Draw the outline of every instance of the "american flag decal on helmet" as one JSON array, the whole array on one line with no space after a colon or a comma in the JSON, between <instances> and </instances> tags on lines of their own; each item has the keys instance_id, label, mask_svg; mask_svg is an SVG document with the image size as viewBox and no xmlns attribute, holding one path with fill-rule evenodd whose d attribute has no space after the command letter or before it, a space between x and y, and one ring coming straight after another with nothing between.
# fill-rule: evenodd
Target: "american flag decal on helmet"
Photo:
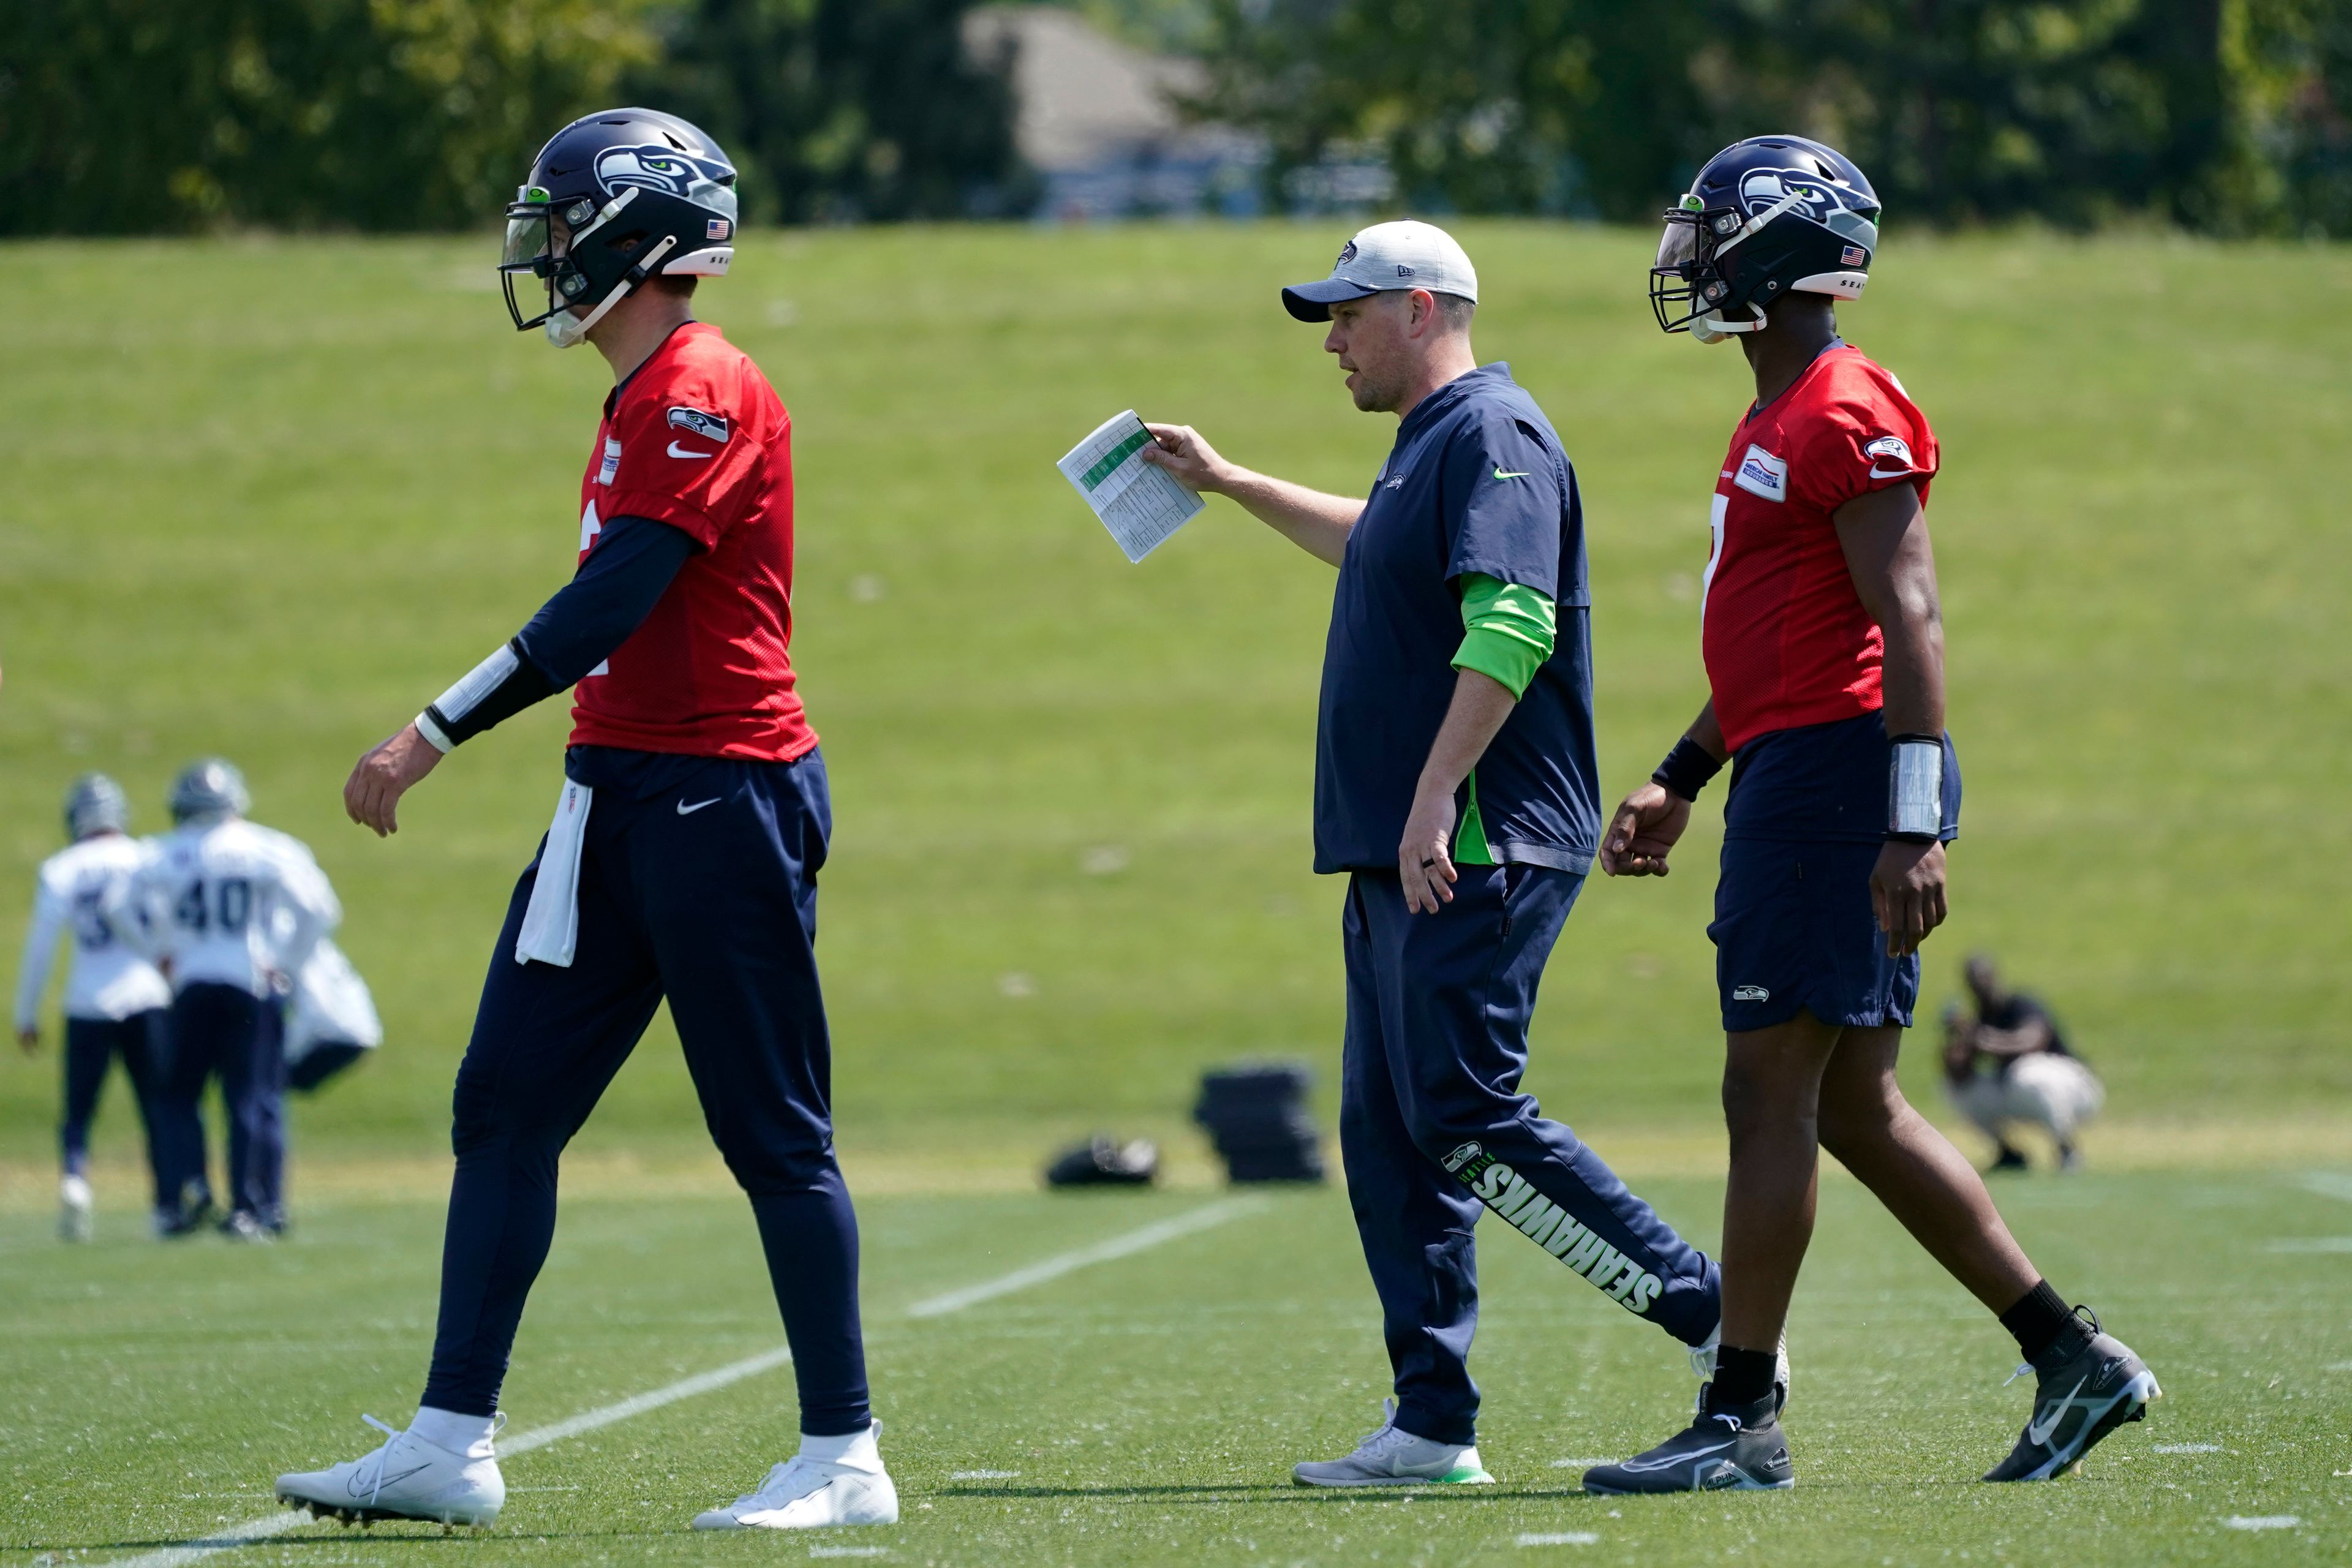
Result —
<instances>
[{"instance_id":1,"label":"american flag decal on helmet","mask_svg":"<svg viewBox=\"0 0 2352 1568\"><path fill-rule=\"evenodd\" d=\"M1841 258L1841 265L1848 267L1861 267L1866 265L1868 258L1868 253L1862 246L1849 245L1843 247Z\"/></svg>"}]
</instances>

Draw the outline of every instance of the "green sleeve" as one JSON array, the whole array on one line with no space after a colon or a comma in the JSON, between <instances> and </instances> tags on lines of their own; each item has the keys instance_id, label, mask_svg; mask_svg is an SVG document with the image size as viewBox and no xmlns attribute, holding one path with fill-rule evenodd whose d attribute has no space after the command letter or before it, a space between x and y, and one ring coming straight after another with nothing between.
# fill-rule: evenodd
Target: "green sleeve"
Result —
<instances>
[{"instance_id":1,"label":"green sleeve","mask_svg":"<svg viewBox=\"0 0 2352 1568\"><path fill-rule=\"evenodd\" d=\"M1505 686L1517 699L1555 648L1556 606L1550 596L1535 588L1504 582L1483 574L1466 573L1459 578L1465 635L1452 662L1452 668L1475 669Z\"/></svg>"}]
</instances>

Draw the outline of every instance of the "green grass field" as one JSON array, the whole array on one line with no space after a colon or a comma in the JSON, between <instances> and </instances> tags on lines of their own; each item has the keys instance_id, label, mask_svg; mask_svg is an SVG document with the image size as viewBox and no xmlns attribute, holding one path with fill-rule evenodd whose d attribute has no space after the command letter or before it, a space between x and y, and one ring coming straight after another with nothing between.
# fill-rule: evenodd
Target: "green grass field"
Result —
<instances>
[{"instance_id":1,"label":"green grass field","mask_svg":"<svg viewBox=\"0 0 2352 1568\"><path fill-rule=\"evenodd\" d=\"M1330 1503L1274 1487L1288 1461L1369 1429L1382 1372L1369 1289L1337 1194L1306 1196L964 1313L913 1324L903 1307L1212 1197L1056 1204L1024 1192L1055 1144L1099 1124L1161 1136L1181 1187L1211 1181L1182 1114L1202 1066L1276 1052L1337 1067L1339 886L1308 874L1310 736L1329 574L1221 502L1140 568L1122 560L1051 466L1070 442L1121 406L1197 425L1237 460L1344 491L1368 484L1393 426L1358 414L1274 288L1325 268L1337 231L1267 226L928 229L756 236L703 304L764 365L795 415L801 546L796 657L836 788L823 931L844 1157L866 1202L877 1388L913 1522L886 1544L898 1562L1517 1561L1520 1534L1597 1533L1595 1551L1675 1563L1773 1550L1810 1561L2343 1555L2352 1357L2346 1254L2263 1249L2352 1228L2343 1205L2292 1184L2309 1170L2352 1170L2352 1047L2342 868L2352 859L2347 418L2352 251L1896 232L1848 335L1898 371L1944 439L1933 508L1968 802L1949 927L1928 948L1930 1006L1979 945L2053 1002L2110 1086L2086 1180L2002 1189L2037 1257L2155 1358L2174 1397L2070 1487L1997 1495L1967 1488L2023 1418L2000 1337L1840 1181L1799 1309L1801 1495L1609 1515L1549 1464L1653 1439L1688 1394L1673 1357L1506 1235L1490 1246L1487 1454L1509 1485L1480 1497ZM358 1448L357 1409L404 1417L428 1340L450 1080L504 900L553 804L564 715L551 703L464 750L411 797L389 844L344 823L338 792L351 761L499 642L568 574L603 363L508 331L479 239L7 246L15 299L0 403L13 476L0 562L0 948L13 950L66 779L89 766L122 776L151 829L173 769L210 750L245 764L261 818L311 841L350 911L342 936L386 1016L386 1049L295 1116L297 1243L268 1255L135 1244L130 1122L119 1092L100 1124L105 1241L71 1255L47 1242L55 1057L0 1067L0 1369L5 1546L27 1555L180 1537L247 1516L278 1468ZM1738 353L1659 338L1640 296L1650 237L1584 227L1463 224L1486 293L1476 337L1542 399L1580 467L1590 521L1604 788L1641 778L1702 699L1695 608L1710 475L1747 392ZM563 1233L511 1389L520 1431L742 1357L772 1340L772 1318L664 1023L583 1136ZM1720 1191L1706 842L1678 877L1589 889L1550 967L1529 1087L1706 1233ZM778 1373L517 1459L515 1511L476 1556L624 1562L777 1548L661 1533L753 1479L781 1433ZM335 1554L287 1536L247 1555L313 1563ZM2221 1520L2288 1514L2301 1530L2240 1535ZM1913 1051L1912 1091L1935 1109L1932 1051Z\"/></svg>"},{"instance_id":2,"label":"green grass field","mask_svg":"<svg viewBox=\"0 0 2352 1568\"><path fill-rule=\"evenodd\" d=\"M1826 1183L1822 1237L1795 1310L1797 1493L1652 1500L1583 1498L1573 1463L1646 1447L1687 1412L1683 1354L1500 1226L1486 1227L1481 1450L1500 1486L1376 1497L1302 1492L1286 1482L1289 1462L1342 1449L1376 1423L1386 1372L1345 1204L1336 1192L1270 1194L1215 1226L957 1310L910 1317L914 1305L1222 1199L896 1196L866 1203L868 1345L905 1525L794 1539L696 1536L686 1520L750 1486L792 1439L789 1370L775 1370L508 1460L509 1510L490 1536L382 1526L371 1536L310 1522L221 1563L774 1563L856 1551L888 1563L956 1564L1643 1563L2342 1563L2352 1534L2343 1254L2267 1250L2352 1230L2352 1177L2331 1197L2264 1175L2108 1174L2007 1190L2026 1245L2067 1256L2069 1273L2158 1367L2168 1396L2060 1485L1993 1489L1975 1483L2024 1421L2024 1387L2001 1388L2015 1350L1850 1182ZM172 1254L164 1287L152 1244L107 1239L60 1262L37 1219L0 1225L0 1329L11 1397L0 1425L1 1562L115 1561L273 1514L271 1476L373 1445L359 1410L404 1419L430 1328L438 1208L407 1198L322 1205L293 1243L261 1254L208 1241ZM511 1436L770 1349L779 1337L744 1205L717 1198L578 1198L525 1324L507 1395ZM1656 1189L1670 1217L1706 1236L1716 1184L1679 1180ZM2298 1521L2255 1531L2229 1521Z\"/></svg>"}]
</instances>

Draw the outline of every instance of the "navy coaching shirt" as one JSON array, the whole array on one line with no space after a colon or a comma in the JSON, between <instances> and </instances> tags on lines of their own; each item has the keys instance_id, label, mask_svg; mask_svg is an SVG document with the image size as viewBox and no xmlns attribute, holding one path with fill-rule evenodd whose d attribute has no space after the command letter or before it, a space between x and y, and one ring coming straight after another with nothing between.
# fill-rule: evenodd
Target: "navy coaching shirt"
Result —
<instances>
[{"instance_id":1,"label":"navy coaching shirt","mask_svg":"<svg viewBox=\"0 0 2352 1568\"><path fill-rule=\"evenodd\" d=\"M1580 504L1573 471L1556 434L1532 398L1498 362L1469 373L1431 394L1402 420L1394 447L1348 541L1337 584L1320 689L1315 805L1316 870L1392 869L1417 781L1457 684L1451 662L1464 637L1458 577L1475 572L1545 592L1559 605L1556 646L1473 773L1486 837L1496 860L1588 871L1597 846L1601 818L1593 736L1587 571Z\"/></svg>"}]
</instances>

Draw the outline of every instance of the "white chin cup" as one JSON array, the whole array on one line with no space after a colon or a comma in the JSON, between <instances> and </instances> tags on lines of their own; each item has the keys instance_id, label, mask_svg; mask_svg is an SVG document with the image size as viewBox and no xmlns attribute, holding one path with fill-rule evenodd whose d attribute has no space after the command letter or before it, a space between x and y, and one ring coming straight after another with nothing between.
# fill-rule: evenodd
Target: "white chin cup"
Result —
<instances>
[{"instance_id":1,"label":"white chin cup","mask_svg":"<svg viewBox=\"0 0 2352 1568\"><path fill-rule=\"evenodd\" d=\"M1759 331L1766 326L1766 319L1759 309L1754 321L1743 322L1727 321L1718 310L1695 319L1691 323L1691 335L1702 344L1711 344L1727 341L1733 336Z\"/></svg>"},{"instance_id":2,"label":"white chin cup","mask_svg":"<svg viewBox=\"0 0 2352 1568\"><path fill-rule=\"evenodd\" d=\"M575 346L585 340L585 328L582 318L573 315L567 310L547 318L542 327L549 344L559 349Z\"/></svg>"}]
</instances>

